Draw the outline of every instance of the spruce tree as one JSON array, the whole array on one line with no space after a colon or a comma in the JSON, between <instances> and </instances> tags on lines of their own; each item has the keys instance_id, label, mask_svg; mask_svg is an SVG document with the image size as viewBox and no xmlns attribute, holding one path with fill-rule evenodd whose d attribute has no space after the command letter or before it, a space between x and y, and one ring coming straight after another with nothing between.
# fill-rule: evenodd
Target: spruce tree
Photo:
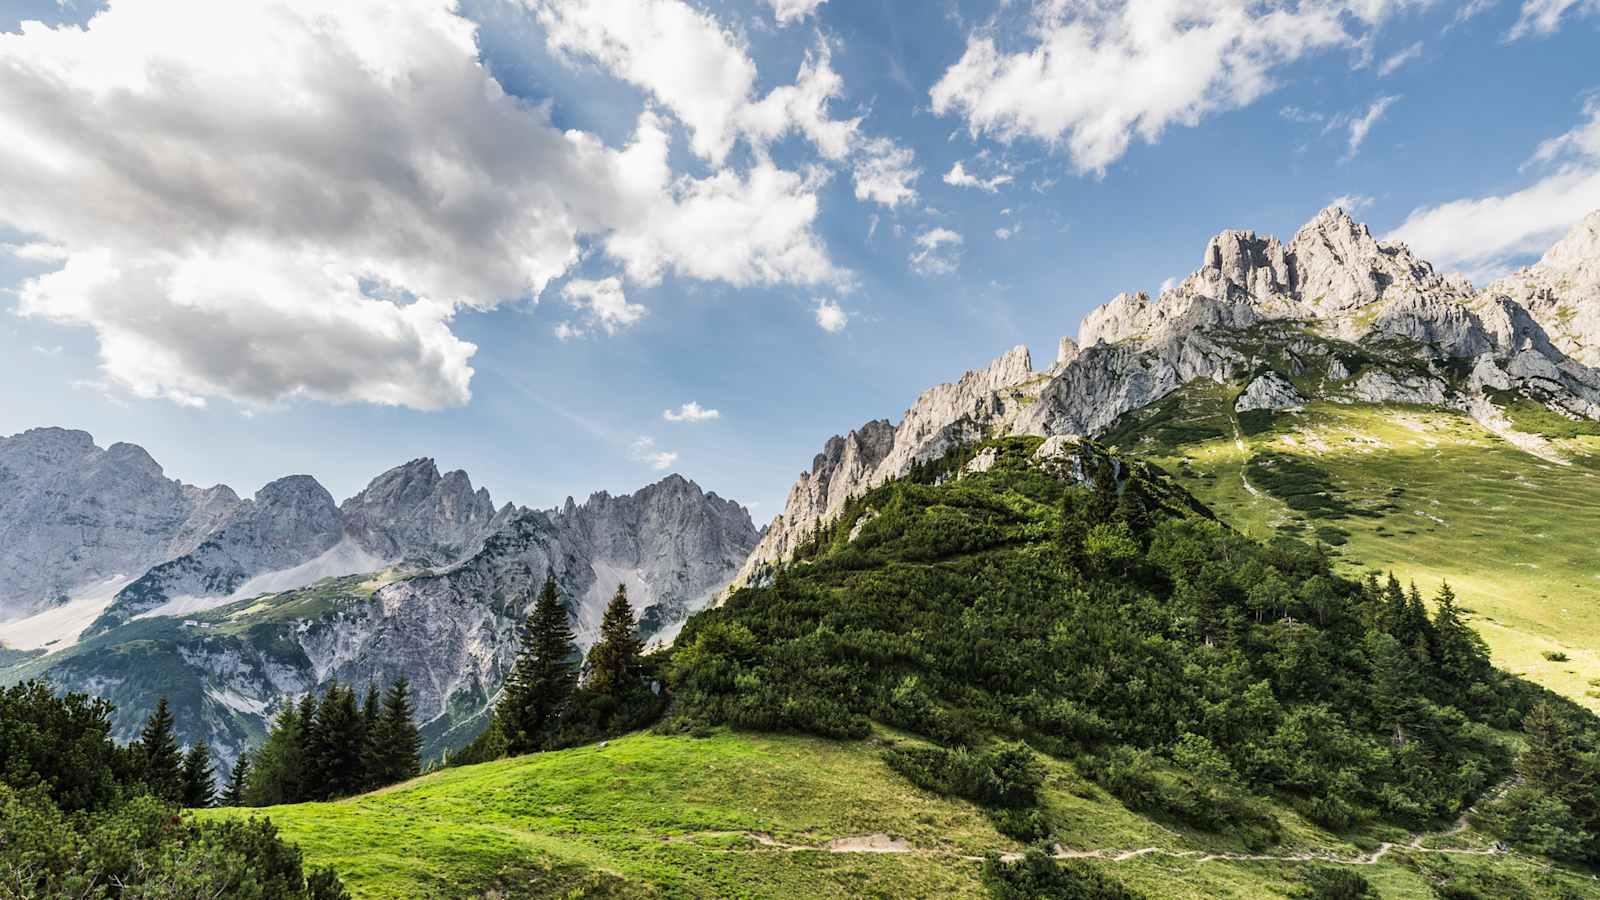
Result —
<instances>
[{"instance_id":1,"label":"spruce tree","mask_svg":"<svg viewBox=\"0 0 1600 900\"><path fill-rule=\"evenodd\" d=\"M219 804L226 807L245 807L246 786L250 767L250 756L242 753L231 771L229 779Z\"/></svg>"},{"instance_id":2,"label":"spruce tree","mask_svg":"<svg viewBox=\"0 0 1600 900\"><path fill-rule=\"evenodd\" d=\"M267 806L298 802L304 799L306 782L305 725L295 704L286 703L277 715L265 741L255 752L249 771L245 776L244 805Z\"/></svg>"},{"instance_id":3,"label":"spruce tree","mask_svg":"<svg viewBox=\"0 0 1600 900\"><path fill-rule=\"evenodd\" d=\"M401 675L390 686L384 696L382 709L374 737L375 756L380 762L376 774L378 786L396 783L416 776L420 771L420 757L421 741L419 732L415 723L409 693L409 681Z\"/></svg>"},{"instance_id":4,"label":"spruce tree","mask_svg":"<svg viewBox=\"0 0 1600 900\"><path fill-rule=\"evenodd\" d=\"M625 586L620 584L603 615L598 642L591 648L586 664L587 675L584 686L595 693L620 701L638 688L643 645L636 635L637 623L626 594Z\"/></svg>"},{"instance_id":5,"label":"spruce tree","mask_svg":"<svg viewBox=\"0 0 1600 900\"><path fill-rule=\"evenodd\" d=\"M577 651L565 608L561 604L554 579L548 576L533 609L524 625L520 652L514 667L507 680L504 692L496 713L508 743L508 752L516 755L541 749L553 733L577 682L577 670L572 660Z\"/></svg>"},{"instance_id":6,"label":"spruce tree","mask_svg":"<svg viewBox=\"0 0 1600 900\"><path fill-rule=\"evenodd\" d=\"M362 718L353 689L331 682L318 707L315 721L313 745L316 759L315 768L321 780L313 783L312 797L316 800L352 795L362 790L364 779Z\"/></svg>"},{"instance_id":7,"label":"spruce tree","mask_svg":"<svg viewBox=\"0 0 1600 900\"><path fill-rule=\"evenodd\" d=\"M361 761L362 775L362 789L366 790L388 783L377 779L381 766L377 758L380 753L381 698L376 683L369 681L368 689L361 707L362 729Z\"/></svg>"},{"instance_id":8,"label":"spruce tree","mask_svg":"<svg viewBox=\"0 0 1600 900\"><path fill-rule=\"evenodd\" d=\"M197 740L189 749L183 760L182 772L183 792L182 805L187 808L208 808L214 804L216 796L214 773L207 744L202 740Z\"/></svg>"},{"instance_id":9,"label":"spruce tree","mask_svg":"<svg viewBox=\"0 0 1600 900\"><path fill-rule=\"evenodd\" d=\"M179 803L183 798L183 762L174 733L175 720L165 696L160 696L156 709L148 719L141 732L140 742L146 783L153 795L161 799Z\"/></svg>"}]
</instances>

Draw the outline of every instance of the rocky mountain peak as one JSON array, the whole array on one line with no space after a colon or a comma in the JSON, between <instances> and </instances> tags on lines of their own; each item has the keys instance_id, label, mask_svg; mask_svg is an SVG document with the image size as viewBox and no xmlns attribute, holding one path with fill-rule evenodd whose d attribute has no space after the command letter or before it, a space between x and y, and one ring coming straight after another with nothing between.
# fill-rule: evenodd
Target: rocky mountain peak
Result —
<instances>
[{"instance_id":1,"label":"rocky mountain peak","mask_svg":"<svg viewBox=\"0 0 1600 900\"><path fill-rule=\"evenodd\" d=\"M362 491L344 502L339 509L346 533L364 550L384 560L419 559L432 564L442 564L469 554L503 521L486 489L474 490L470 477L460 469L441 475L434 459L422 457L397 466L377 476Z\"/></svg>"}]
</instances>

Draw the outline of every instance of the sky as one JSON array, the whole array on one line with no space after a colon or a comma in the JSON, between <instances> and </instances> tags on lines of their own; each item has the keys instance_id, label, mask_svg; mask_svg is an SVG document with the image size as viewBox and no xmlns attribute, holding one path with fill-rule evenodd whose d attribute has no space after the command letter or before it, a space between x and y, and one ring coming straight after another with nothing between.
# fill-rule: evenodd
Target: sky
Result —
<instances>
[{"instance_id":1,"label":"sky","mask_svg":"<svg viewBox=\"0 0 1600 900\"><path fill-rule=\"evenodd\" d=\"M280 475L311 473L341 499L387 468L423 455L467 472L499 500L546 508L599 490L626 493L675 471L770 520L826 438L878 417L895 421L920 392L1025 343L1042 369L1087 311L1122 291L1150 291L1197 268L1208 237L1229 227L1288 237L1321 208L1336 201L1380 235L1481 283L1534 259L1600 200L1600 0L458 0L116 0L0 0L0 384L0 435L55 424L145 446L173 478L250 493Z\"/></svg>"}]
</instances>

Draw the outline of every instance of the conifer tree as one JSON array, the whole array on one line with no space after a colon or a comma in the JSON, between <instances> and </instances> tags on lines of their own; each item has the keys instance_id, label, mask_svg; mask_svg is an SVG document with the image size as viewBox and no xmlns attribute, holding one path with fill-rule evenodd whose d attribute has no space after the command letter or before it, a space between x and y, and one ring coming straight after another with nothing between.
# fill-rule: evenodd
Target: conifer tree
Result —
<instances>
[{"instance_id":1,"label":"conifer tree","mask_svg":"<svg viewBox=\"0 0 1600 900\"><path fill-rule=\"evenodd\" d=\"M255 752L249 771L245 776L244 805L266 806L297 802L305 799L305 727L296 704L286 703L277 715L265 741Z\"/></svg>"},{"instance_id":2,"label":"conifer tree","mask_svg":"<svg viewBox=\"0 0 1600 900\"><path fill-rule=\"evenodd\" d=\"M1437 608L1432 624L1438 650L1438 665L1443 676L1454 685L1463 686L1482 679L1490 668L1487 648L1480 636L1462 620L1454 593L1448 583L1443 583L1436 600Z\"/></svg>"},{"instance_id":3,"label":"conifer tree","mask_svg":"<svg viewBox=\"0 0 1600 900\"><path fill-rule=\"evenodd\" d=\"M636 635L637 623L626 594L625 585L620 585L603 614L598 642L591 648L586 664L587 676L584 686L597 694L617 700L623 699L637 687L641 671L642 643Z\"/></svg>"},{"instance_id":4,"label":"conifer tree","mask_svg":"<svg viewBox=\"0 0 1600 900\"><path fill-rule=\"evenodd\" d=\"M521 649L514 667L507 680L504 692L496 713L508 743L508 752L516 755L542 749L553 732L577 682L577 670L573 660L578 651L553 578L547 577L538 599L523 628Z\"/></svg>"},{"instance_id":5,"label":"conifer tree","mask_svg":"<svg viewBox=\"0 0 1600 900\"><path fill-rule=\"evenodd\" d=\"M174 802L183 800L183 762L174 733L175 720L165 696L160 696L156 709L148 719L141 732L140 740L146 783L154 796Z\"/></svg>"},{"instance_id":6,"label":"conifer tree","mask_svg":"<svg viewBox=\"0 0 1600 900\"><path fill-rule=\"evenodd\" d=\"M362 751L364 740L361 715L353 689L332 681L318 706L315 720L313 744L319 781L313 783L312 797L319 799L348 796L359 792L363 788L364 776Z\"/></svg>"},{"instance_id":7,"label":"conifer tree","mask_svg":"<svg viewBox=\"0 0 1600 900\"><path fill-rule=\"evenodd\" d=\"M250 754L241 754L231 771L229 779L219 804L226 807L243 807L245 804L246 786L250 768Z\"/></svg>"},{"instance_id":8,"label":"conifer tree","mask_svg":"<svg viewBox=\"0 0 1600 900\"><path fill-rule=\"evenodd\" d=\"M376 683L369 681L368 689L361 707L362 731L361 759L362 777L362 789L367 790L388 783L377 779L377 775L381 767L377 758L380 752L380 729L382 702Z\"/></svg>"},{"instance_id":9,"label":"conifer tree","mask_svg":"<svg viewBox=\"0 0 1600 900\"><path fill-rule=\"evenodd\" d=\"M197 740L189 749L183 759L182 774L182 805L187 808L208 808L214 804L216 796L214 769L210 759L209 749L204 740Z\"/></svg>"},{"instance_id":10,"label":"conifer tree","mask_svg":"<svg viewBox=\"0 0 1600 900\"><path fill-rule=\"evenodd\" d=\"M414 719L409 693L409 681L401 675L390 686L384 696L372 743L375 749L374 757L379 763L373 774L378 786L396 783L416 776L420 771L421 738Z\"/></svg>"}]
</instances>

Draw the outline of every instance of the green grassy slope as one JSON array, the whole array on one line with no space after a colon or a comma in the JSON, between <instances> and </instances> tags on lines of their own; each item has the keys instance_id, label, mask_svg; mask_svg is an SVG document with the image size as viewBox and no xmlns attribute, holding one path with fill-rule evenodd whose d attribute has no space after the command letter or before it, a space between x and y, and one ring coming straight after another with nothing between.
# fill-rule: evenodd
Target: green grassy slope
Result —
<instances>
[{"instance_id":1,"label":"green grassy slope","mask_svg":"<svg viewBox=\"0 0 1600 900\"><path fill-rule=\"evenodd\" d=\"M1021 850L971 804L922 792L892 772L879 756L885 742L911 739L882 732L863 742L717 732L705 737L639 734L591 746L439 772L374 794L330 804L306 804L255 811L211 810L199 814L216 817L264 813L302 847L310 864L335 866L357 898L606 896L735 897L983 897L979 876L983 853ZM1288 897L1310 864L1294 857L1320 855L1353 861L1369 859L1383 838L1401 844L1371 864L1353 863L1386 898L1432 898L1434 883L1499 885L1484 896L1600 896L1585 878L1520 855L1445 854L1405 847L1412 839L1400 833L1362 838L1359 846L1319 831L1286 811L1277 811L1290 836L1264 860L1230 859L1249 852L1228 840L1134 814L1080 777L1070 765L1051 759L1044 800L1061 826L1057 839L1065 851L1100 852L1085 862L1156 898ZM1422 839L1422 846L1483 850L1487 842L1469 831ZM896 839L902 852L869 852L874 834Z\"/></svg>"},{"instance_id":2,"label":"green grassy slope","mask_svg":"<svg viewBox=\"0 0 1600 900\"><path fill-rule=\"evenodd\" d=\"M1545 431L1570 464L1560 465L1520 449L1462 414L1420 408L1314 403L1304 412L1228 416L1236 389L1200 382L1118 424L1112 442L1157 461L1228 523L1258 539L1284 533L1337 545L1343 571L1391 570L1430 593L1447 577L1501 666L1598 710L1600 704L1600 439L1567 426ZM1533 430L1542 426L1514 408L1507 410L1518 427Z\"/></svg>"}]
</instances>

